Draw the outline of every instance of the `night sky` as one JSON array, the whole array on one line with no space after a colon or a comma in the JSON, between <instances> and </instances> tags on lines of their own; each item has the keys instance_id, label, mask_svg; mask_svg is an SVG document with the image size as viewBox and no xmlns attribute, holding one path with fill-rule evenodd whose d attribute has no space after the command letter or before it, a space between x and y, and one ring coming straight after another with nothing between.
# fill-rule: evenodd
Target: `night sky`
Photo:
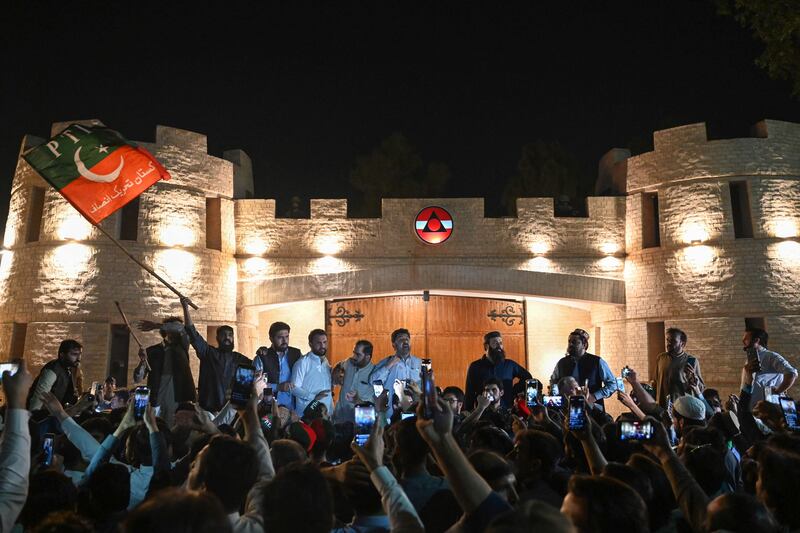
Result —
<instances>
[{"instance_id":1,"label":"night sky","mask_svg":"<svg viewBox=\"0 0 800 533\"><path fill-rule=\"evenodd\" d=\"M20 139L25 132L47 138L51 122L95 117L134 140L153 141L157 123L205 133L213 156L232 148L243 148L254 160L257 197L277 198L279 214L287 210L289 197L357 197L346 181L357 156L367 154L392 132L403 132L427 161L443 161L453 172L446 195L486 197L488 214L497 214L504 181L514 174L522 145L537 139L560 142L580 164L588 191L595 178L598 158L613 146L646 150L654 129L707 120L713 137L746 135L751 124L765 117L800 122L800 104L791 98L789 82L773 81L753 63L762 46L732 19L718 16L711 0L658 2L595 2L564 6L562 2L328 2L323 5L217 2L214 9L199 8L189 2L17 2L4 8L0 81L0 217L3 223Z\"/></svg>"}]
</instances>

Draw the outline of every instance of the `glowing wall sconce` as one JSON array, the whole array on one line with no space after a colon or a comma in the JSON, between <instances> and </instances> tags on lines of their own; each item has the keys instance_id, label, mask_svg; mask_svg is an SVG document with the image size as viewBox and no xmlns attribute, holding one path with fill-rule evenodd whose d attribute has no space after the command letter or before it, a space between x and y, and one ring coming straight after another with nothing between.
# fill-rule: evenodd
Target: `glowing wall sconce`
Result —
<instances>
[{"instance_id":1,"label":"glowing wall sconce","mask_svg":"<svg viewBox=\"0 0 800 533\"><path fill-rule=\"evenodd\" d=\"M685 243L695 245L706 241L709 239L709 235L708 231L704 225L697 223L690 223L683 228L683 238Z\"/></svg>"},{"instance_id":2,"label":"glowing wall sconce","mask_svg":"<svg viewBox=\"0 0 800 533\"><path fill-rule=\"evenodd\" d=\"M316 274L328 274L348 271L348 264L340 259L329 255L313 260L311 267L312 272Z\"/></svg>"},{"instance_id":3,"label":"glowing wall sconce","mask_svg":"<svg viewBox=\"0 0 800 533\"><path fill-rule=\"evenodd\" d=\"M89 237L92 227L90 223L78 213L70 213L60 223L57 231L58 237L63 240L84 240Z\"/></svg>"},{"instance_id":4,"label":"glowing wall sconce","mask_svg":"<svg viewBox=\"0 0 800 533\"><path fill-rule=\"evenodd\" d=\"M705 245L694 245L683 249L685 261L694 271L701 271L710 265L713 261L715 257L715 252L712 247Z\"/></svg>"},{"instance_id":5,"label":"glowing wall sconce","mask_svg":"<svg viewBox=\"0 0 800 533\"><path fill-rule=\"evenodd\" d=\"M800 263L800 243L792 240L786 240L788 241L779 242L776 247L780 259L795 265Z\"/></svg>"},{"instance_id":6,"label":"glowing wall sconce","mask_svg":"<svg viewBox=\"0 0 800 533\"><path fill-rule=\"evenodd\" d=\"M245 260L243 267L245 272L250 275L257 275L262 274L267 271L268 265L267 260L261 257L252 257Z\"/></svg>"},{"instance_id":7,"label":"glowing wall sconce","mask_svg":"<svg viewBox=\"0 0 800 533\"><path fill-rule=\"evenodd\" d=\"M603 243L600 248L603 253L610 256L615 254L619 250L619 246L615 243L611 242Z\"/></svg>"},{"instance_id":8,"label":"glowing wall sconce","mask_svg":"<svg viewBox=\"0 0 800 533\"><path fill-rule=\"evenodd\" d=\"M268 244L263 239L257 238L250 238L245 241L244 248L245 252L250 255L261 255L265 253L268 249Z\"/></svg>"},{"instance_id":9,"label":"glowing wall sconce","mask_svg":"<svg viewBox=\"0 0 800 533\"><path fill-rule=\"evenodd\" d=\"M548 252L550 247L547 242L541 241L537 241L532 243L530 247L532 253L538 256L544 255Z\"/></svg>"},{"instance_id":10,"label":"glowing wall sconce","mask_svg":"<svg viewBox=\"0 0 800 533\"><path fill-rule=\"evenodd\" d=\"M324 235L316 238L315 246L318 252L326 256L331 256L340 252L342 247L339 237L332 235Z\"/></svg>"},{"instance_id":11,"label":"glowing wall sconce","mask_svg":"<svg viewBox=\"0 0 800 533\"><path fill-rule=\"evenodd\" d=\"M772 228L774 236L783 239L794 238L798 236L798 225L796 220L792 219L780 219L773 222Z\"/></svg>"},{"instance_id":12,"label":"glowing wall sconce","mask_svg":"<svg viewBox=\"0 0 800 533\"><path fill-rule=\"evenodd\" d=\"M84 244L74 242L61 245L54 249L52 253L52 258L54 270L60 275L67 278L76 278L87 270L87 266L91 256L91 248Z\"/></svg>"},{"instance_id":13,"label":"glowing wall sconce","mask_svg":"<svg viewBox=\"0 0 800 533\"><path fill-rule=\"evenodd\" d=\"M155 258L155 265L158 271L166 273L168 280L181 284L188 283L194 279L196 264L196 260L194 255L186 250L174 249L167 249L157 251Z\"/></svg>"},{"instance_id":14,"label":"glowing wall sconce","mask_svg":"<svg viewBox=\"0 0 800 533\"><path fill-rule=\"evenodd\" d=\"M618 270L624 266L622 261L618 257L608 256L601 259L598 264L602 270L607 271L611 271Z\"/></svg>"},{"instance_id":15,"label":"glowing wall sconce","mask_svg":"<svg viewBox=\"0 0 800 533\"><path fill-rule=\"evenodd\" d=\"M160 241L167 246L188 247L195 243L195 236L193 231L185 225L181 224L169 224L161 228L160 235Z\"/></svg>"}]
</instances>

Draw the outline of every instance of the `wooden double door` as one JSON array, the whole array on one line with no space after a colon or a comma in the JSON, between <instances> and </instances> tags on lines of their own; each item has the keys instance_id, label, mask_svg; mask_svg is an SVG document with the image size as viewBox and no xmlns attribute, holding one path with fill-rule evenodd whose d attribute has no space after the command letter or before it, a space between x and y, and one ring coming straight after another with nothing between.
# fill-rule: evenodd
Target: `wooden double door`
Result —
<instances>
[{"instance_id":1,"label":"wooden double door","mask_svg":"<svg viewBox=\"0 0 800 533\"><path fill-rule=\"evenodd\" d=\"M373 364L394 352L391 342L391 333L398 328L407 328L411 334L411 352L419 358L431 358L437 385L443 388L452 384L464 389L468 365L483 355L483 334L496 330L502 334L507 357L527 367L525 332L524 303L516 301L482 298L430 295L412 295L326 301L326 318L330 359L335 363L350 356L356 342L361 339L369 340L374 345Z\"/></svg>"}]
</instances>

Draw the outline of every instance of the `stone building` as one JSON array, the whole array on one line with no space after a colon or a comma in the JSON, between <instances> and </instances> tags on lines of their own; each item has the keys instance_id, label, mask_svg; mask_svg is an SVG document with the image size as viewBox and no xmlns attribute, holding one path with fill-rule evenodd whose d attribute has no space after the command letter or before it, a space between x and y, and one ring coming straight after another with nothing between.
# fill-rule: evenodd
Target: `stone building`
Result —
<instances>
[{"instance_id":1,"label":"stone building","mask_svg":"<svg viewBox=\"0 0 800 533\"><path fill-rule=\"evenodd\" d=\"M800 125L766 119L756 125L750 138L708 140L704 123L654 132L654 151L631 157L627 150L614 149L601 159L596 190L612 196L589 197L587 218L555 218L552 198L518 198L516 217L485 218L483 199L383 199L380 219L348 219L346 200L312 199L309 219L276 218L274 199L253 199L252 163L243 151L227 151L221 159L208 154L205 135L158 125L154 143L143 143L171 173L172 180L159 183L103 222L103 228L119 236L133 254L150 264L199 305L194 322L212 338L218 325L235 324L237 349L251 356L267 339L268 324L279 319L293 326L291 344L307 350L306 332L317 326L328 330L333 360L348 356L356 339L368 338L377 346L375 360L390 352L389 333L399 326L412 331L412 353L433 358L439 385L462 385L467 363L482 354L482 333L494 329L503 331L509 356L525 363L534 375L546 382L557 359L564 354L568 332L579 326L591 333L590 350L603 356L617 373L626 363L647 377L664 345L664 329L676 325L689 334L688 351L700 358L706 383L728 393L737 389L743 357L741 338L745 325L765 325L771 335L770 347L798 363L800 275ZM126 384L138 359L135 344L122 325L113 302L120 301L131 319L157 319L181 313L178 299L113 246L19 158L13 182L0 271L0 358L24 354L35 368L54 357L59 340L71 337L83 342L85 382L111 374ZM441 206L452 216L452 237L437 245L425 244L415 233L415 218L428 206ZM20 152L42 140L25 136ZM155 333L139 334L148 344L158 341ZM54 134L69 123L56 123Z\"/></svg>"}]
</instances>

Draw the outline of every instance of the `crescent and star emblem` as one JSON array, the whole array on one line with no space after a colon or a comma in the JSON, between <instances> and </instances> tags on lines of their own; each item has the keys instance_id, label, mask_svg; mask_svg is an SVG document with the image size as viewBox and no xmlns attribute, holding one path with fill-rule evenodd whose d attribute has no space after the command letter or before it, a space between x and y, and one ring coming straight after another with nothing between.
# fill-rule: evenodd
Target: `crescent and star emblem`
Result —
<instances>
[{"instance_id":1,"label":"crescent and star emblem","mask_svg":"<svg viewBox=\"0 0 800 533\"><path fill-rule=\"evenodd\" d=\"M106 174L97 174L90 171L80 159L80 153L81 147L78 147L74 155L74 162L80 175L85 178L93 182L108 183L112 182L118 178L124 165L124 157L120 156L120 161L118 167L110 173Z\"/></svg>"}]
</instances>

